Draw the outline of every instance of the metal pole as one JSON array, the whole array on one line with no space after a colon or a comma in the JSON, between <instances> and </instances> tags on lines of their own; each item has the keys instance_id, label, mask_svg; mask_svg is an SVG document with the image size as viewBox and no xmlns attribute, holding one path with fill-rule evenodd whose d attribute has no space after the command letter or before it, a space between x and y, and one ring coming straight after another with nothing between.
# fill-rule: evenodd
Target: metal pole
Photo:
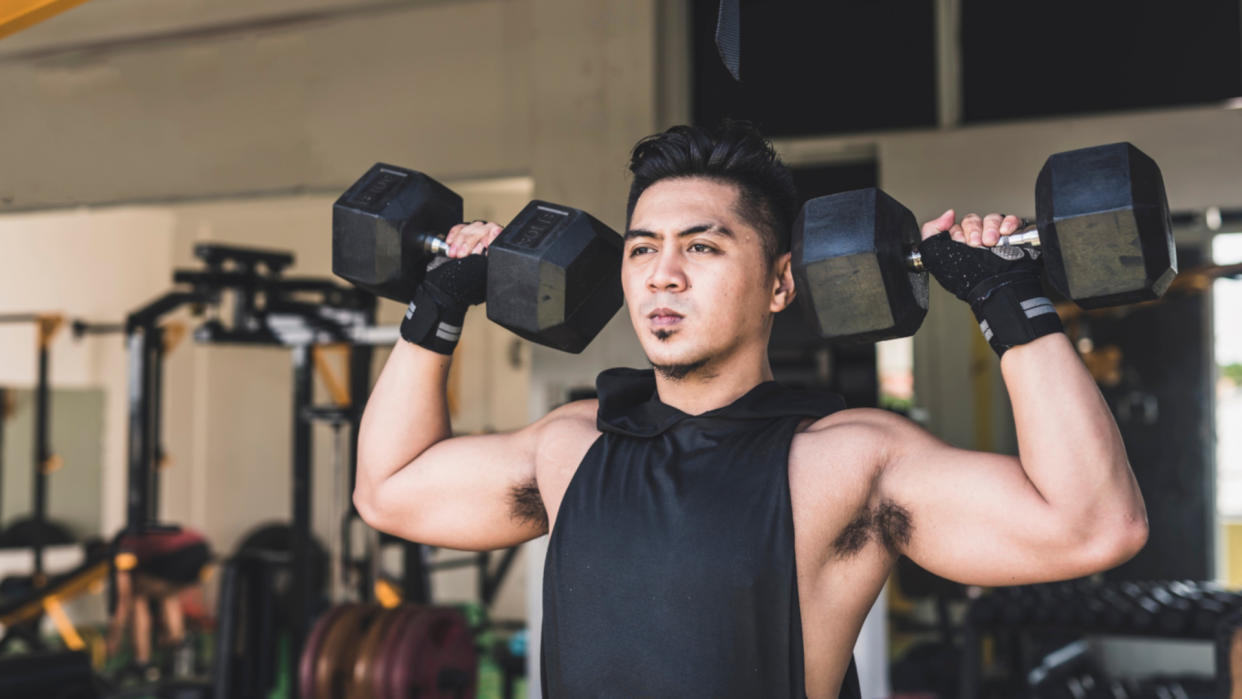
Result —
<instances>
[{"instance_id":1,"label":"metal pole","mask_svg":"<svg viewBox=\"0 0 1242 699\"><path fill-rule=\"evenodd\" d=\"M345 481L351 494L356 486L359 427L370 388L373 364L374 348L369 345L355 344L350 346L348 383L349 391L349 414L350 418L348 471ZM342 563L352 567L352 528L349 523L359 518L351 496L348 500L347 513L343 527L345 546L341 548ZM369 565L366 573L354 576L358 583L357 600L369 600L373 597L375 580L371 579ZM405 563L406 573L403 583L405 600L422 600L425 592L416 597L410 597L411 585L409 575L410 555L421 555L421 551L411 553L407 549ZM367 326L374 326L377 301L373 296L366 312ZM370 554L378 556L378 546ZM421 574L422 568L420 556L418 563Z\"/></svg>"},{"instance_id":2,"label":"metal pole","mask_svg":"<svg viewBox=\"0 0 1242 699\"><path fill-rule=\"evenodd\" d=\"M42 583L44 571L44 552L47 517L47 470L51 457L51 453L48 443L49 383L49 369L50 357L48 345L51 336L41 322L39 332L38 374L35 397L34 433L33 508L33 520L36 526L33 544L34 564L34 577L38 584Z\"/></svg>"},{"instance_id":3,"label":"metal pole","mask_svg":"<svg viewBox=\"0 0 1242 699\"><path fill-rule=\"evenodd\" d=\"M291 696L298 696L298 663L315 606L309 563L309 541L311 533L311 421L306 412L312 402L312 366L310 345L296 345L292 351L293 364L292 495L292 575L293 585L291 591L294 615L290 632L290 652L288 658L288 670L292 685Z\"/></svg>"},{"instance_id":4,"label":"metal pole","mask_svg":"<svg viewBox=\"0 0 1242 699\"><path fill-rule=\"evenodd\" d=\"M129 361L128 384L129 421L126 527L130 532L137 532L147 524L149 502L146 446L147 442L147 396L144 392L148 352L146 345L149 335L142 326L130 331L127 338Z\"/></svg>"},{"instance_id":5,"label":"metal pole","mask_svg":"<svg viewBox=\"0 0 1242 699\"><path fill-rule=\"evenodd\" d=\"M161 436L162 388L162 375L164 352L165 328L152 326L149 333L146 373L147 377L146 393L147 417L148 428L145 448L149 482L147 514L149 522L159 522L160 482L160 466L163 459L163 446Z\"/></svg>"},{"instance_id":6,"label":"metal pole","mask_svg":"<svg viewBox=\"0 0 1242 699\"><path fill-rule=\"evenodd\" d=\"M402 543L403 551L403 562L404 574L402 583L403 589L403 599L408 602L420 604L430 604L432 594L430 582L430 573L426 556L426 547L419 543L407 541Z\"/></svg>"},{"instance_id":7,"label":"metal pole","mask_svg":"<svg viewBox=\"0 0 1242 699\"><path fill-rule=\"evenodd\" d=\"M3 499L4 461L4 423L7 421L8 389L0 387L0 528L3 528Z\"/></svg>"}]
</instances>

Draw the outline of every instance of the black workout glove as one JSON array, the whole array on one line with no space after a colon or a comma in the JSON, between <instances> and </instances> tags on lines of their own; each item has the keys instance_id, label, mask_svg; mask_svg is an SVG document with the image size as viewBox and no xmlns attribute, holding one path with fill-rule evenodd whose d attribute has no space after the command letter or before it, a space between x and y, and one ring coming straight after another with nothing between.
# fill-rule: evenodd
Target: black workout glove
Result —
<instances>
[{"instance_id":1,"label":"black workout glove","mask_svg":"<svg viewBox=\"0 0 1242 699\"><path fill-rule=\"evenodd\" d=\"M458 343L465 314L469 306L481 303L485 300L486 290L487 258L483 255L471 255L461 258L436 258L429 266L425 277L409 306L400 327L401 336L407 341L442 354L450 355Z\"/></svg>"},{"instance_id":2,"label":"black workout glove","mask_svg":"<svg viewBox=\"0 0 1242 699\"><path fill-rule=\"evenodd\" d=\"M1041 336L1062 331L1063 327L1052 303L1044 294L1041 282L1042 263L1038 261L1039 251L1032 247L1003 246L991 247L975 247L954 241L947 231L923 240L919 247L924 266L946 290L969 303L985 337L999 357L1011 347L1029 342Z\"/></svg>"}]
</instances>

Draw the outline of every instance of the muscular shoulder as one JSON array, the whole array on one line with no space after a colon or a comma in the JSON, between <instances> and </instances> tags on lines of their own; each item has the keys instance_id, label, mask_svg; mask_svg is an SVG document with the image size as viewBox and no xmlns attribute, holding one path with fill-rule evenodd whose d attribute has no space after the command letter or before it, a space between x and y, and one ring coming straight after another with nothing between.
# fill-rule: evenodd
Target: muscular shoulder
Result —
<instances>
[{"instance_id":1,"label":"muscular shoulder","mask_svg":"<svg viewBox=\"0 0 1242 699\"><path fill-rule=\"evenodd\" d=\"M893 553L909 536L909 518L903 507L885 496L881 485L885 468L901 453L918 446L928 435L912 421L890 412L876 409L847 409L827 416L809 425L795 436L790 453L790 478L795 500L812 519L811 525L818 534L817 539L831 542L830 550L836 558L851 557L874 544Z\"/></svg>"},{"instance_id":2,"label":"muscular shoulder","mask_svg":"<svg viewBox=\"0 0 1242 699\"><path fill-rule=\"evenodd\" d=\"M585 439L593 441L600 434L596 426L596 418L598 407L598 400L581 400L565 404L553 410L531 426L540 448L552 447L563 442L579 442Z\"/></svg>"},{"instance_id":3,"label":"muscular shoulder","mask_svg":"<svg viewBox=\"0 0 1242 699\"><path fill-rule=\"evenodd\" d=\"M596 426L597 400L574 401L557 408L531 426L534 437L535 459L535 479L515 489L513 497L515 515L532 517L538 515L545 531L549 530L553 523L547 513L556 513L566 488L578 466L600 434Z\"/></svg>"},{"instance_id":4,"label":"muscular shoulder","mask_svg":"<svg viewBox=\"0 0 1242 699\"><path fill-rule=\"evenodd\" d=\"M839 411L817 420L801 430L795 438L795 445L801 444L804 450L814 450L822 453L827 450L838 451L881 465L896 451L907 448L926 439L929 435L916 424L908 419L889 411L869 408L853 408Z\"/></svg>"}]
</instances>

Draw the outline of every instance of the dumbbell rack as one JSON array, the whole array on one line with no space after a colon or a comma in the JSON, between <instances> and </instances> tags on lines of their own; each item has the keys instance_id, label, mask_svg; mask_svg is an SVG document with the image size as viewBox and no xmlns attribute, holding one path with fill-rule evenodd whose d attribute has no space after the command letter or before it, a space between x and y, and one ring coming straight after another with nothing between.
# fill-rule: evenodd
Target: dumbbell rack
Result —
<instances>
[{"instance_id":1,"label":"dumbbell rack","mask_svg":"<svg viewBox=\"0 0 1242 699\"><path fill-rule=\"evenodd\" d=\"M1160 582L1137 583L1077 581L1073 582L999 588L972 601L964 621L960 696L964 699L979 699L982 695L982 639L988 635L1009 634L1019 646L1028 643L1033 635L1070 634L1085 636L1112 636L1213 642L1215 649L1215 673L1218 697L1230 698L1235 679L1242 684L1242 592L1227 591L1209 584L1189 582L1168 583ZM1023 676L1029 668L1017 667L1014 676ZM1171 585L1182 594L1176 595L1168 592ZM1206 600L1196 605L1196 593ZM1241 656L1231 662L1231 651Z\"/></svg>"}]
</instances>

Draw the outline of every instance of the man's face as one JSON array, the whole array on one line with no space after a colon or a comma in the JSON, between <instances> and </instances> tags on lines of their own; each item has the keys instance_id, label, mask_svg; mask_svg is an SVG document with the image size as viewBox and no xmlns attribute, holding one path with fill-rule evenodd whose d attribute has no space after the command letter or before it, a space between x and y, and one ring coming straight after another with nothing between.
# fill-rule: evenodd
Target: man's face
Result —
<instances>
[{"instance_id":1,"label":"man's face","mask_svg":"<svg viewBox=\"0 0 1242 699\"><path fill-rule=\"evenodd\" d=\"M771 314L784 308L793 296L777 290L790 285L785 275L775 275L765 259L760 232L740 216L736 207L739 191L735 185L694 177L661 180L645 190L636 203L626 236L622 272L624 294L635 331L651 363L665 375L675 378L700 370L711 373L713 364L730 356L743 347L757 347L765 353ZM777 269L787 269L788 254L778 260Z\"/></svg>"}]
</instances>

